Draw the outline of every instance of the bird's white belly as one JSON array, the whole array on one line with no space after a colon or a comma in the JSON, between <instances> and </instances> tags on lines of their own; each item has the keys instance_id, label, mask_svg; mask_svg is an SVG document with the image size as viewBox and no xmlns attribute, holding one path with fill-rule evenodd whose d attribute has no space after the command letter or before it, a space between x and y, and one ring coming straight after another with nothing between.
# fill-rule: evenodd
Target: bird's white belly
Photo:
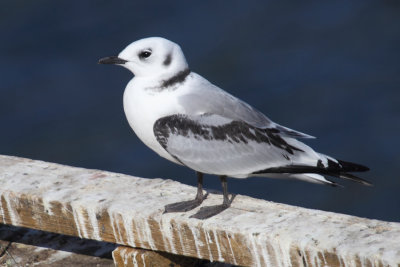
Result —
<instances>
[{"instance_id":1,"label":"bird's white belly","mask_svg":"<svg viewBox=\"0 0 400 267\"><path fill-rule=\"evenodd\" d=\"M174 114L179 113L179 107L174 96L171 96L171 92L167 93L159 92L156 94L143 90L137 90L128 84L127 88L125 89L123 102L125 114L129 124L140 140L158 154L163 157L175 163L180 164L177 160L170 155L158 142L155 137L153 130L153 126L156 121L157 120L162 117Z\"/></svg>"}]
</instances>

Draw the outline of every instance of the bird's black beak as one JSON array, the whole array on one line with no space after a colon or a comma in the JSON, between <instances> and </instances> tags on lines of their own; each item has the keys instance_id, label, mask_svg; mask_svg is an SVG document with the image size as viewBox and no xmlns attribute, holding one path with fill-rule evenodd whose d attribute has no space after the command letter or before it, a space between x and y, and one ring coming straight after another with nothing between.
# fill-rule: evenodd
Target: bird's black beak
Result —
<instances>
[{"instance_id":1,"label":"bird's black beak","mask_svg":"<svg viewBox=\"0 0 400 267\"><path fill-rule=\"evenodd\" d=\"M117 56L112 56L110 57L101 58L98 62L98 64L117 64L122 65L126 63L127 62L129 61L122 59Z\"/></svg>"}]
</instances>

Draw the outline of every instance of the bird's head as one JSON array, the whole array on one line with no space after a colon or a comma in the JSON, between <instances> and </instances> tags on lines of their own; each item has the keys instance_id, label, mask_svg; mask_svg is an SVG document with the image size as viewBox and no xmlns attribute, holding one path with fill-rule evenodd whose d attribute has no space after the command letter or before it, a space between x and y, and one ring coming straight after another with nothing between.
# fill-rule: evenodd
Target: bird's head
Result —
<instances>
[{"instance_id":1,"label":"bird's head","mask_svg":"<svg viewBox=\"0 0 400 267\"><path fill-rule=\"evenodd\" d=\"M151 37L136 41L127 46L118 56L113 56L100 59L98 64L113 64L120 65L128 69L137 77L142 77L146 76L150 77L167 76L172 73L176 73L185 69L188 67L186 60L180 46L166 39L159 37Z\"/></svg>"}]
</instances>

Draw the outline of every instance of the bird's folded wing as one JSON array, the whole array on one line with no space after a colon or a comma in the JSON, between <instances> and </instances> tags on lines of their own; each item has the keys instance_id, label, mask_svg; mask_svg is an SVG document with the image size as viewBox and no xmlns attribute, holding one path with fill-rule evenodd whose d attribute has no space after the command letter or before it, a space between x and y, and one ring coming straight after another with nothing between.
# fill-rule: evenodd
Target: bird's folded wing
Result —
<instances>
[{"instance_id":1,"label":"bird's folded wing","mask_svg":"<svg viewBox=\"0 0 400 267\"><path fill-rule=\"evenodd\" d=\"M201 90L196 90L188 94L183 95L179 97L179 104L190 114L199 114L208 113L217 114L223 117L238 121L242 121L252 126L263 129L268 128L275 128L279 130L281 135L284 136L296 138L315 138L307 134L284 127L272 121L262 113L255 108L226 92L202 78L199 78L199 83L192 86L201 88Z\"/></svg>"},{"instance_id":2,"label":"bird's folded wing","mask_svg":"<svg viewBox=\"0 0 400 267\"><path fill-rule=\"evenodd\" d=\"M220 115L207 113L202 115L192 116L179 114L163 117L156 121L153 128L156 138L165 150L183 164L195 170L206 173L236 177L248 177L253 173L264 169L299 164L315 164L319 157L313 150L304 144L292 138L281 136L280 131L275 128L267 128L263 129L255 127L245 122L224 117Z\"/></svg>"}]
</instances>

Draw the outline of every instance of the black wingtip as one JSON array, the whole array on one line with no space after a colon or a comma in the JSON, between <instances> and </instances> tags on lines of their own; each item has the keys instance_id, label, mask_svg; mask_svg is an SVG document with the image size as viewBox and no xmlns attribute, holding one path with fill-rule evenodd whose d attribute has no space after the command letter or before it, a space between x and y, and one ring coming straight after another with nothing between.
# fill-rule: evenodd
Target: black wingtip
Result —
<instances>
[{"instance_id":1,"label":"black wingtip","mask_svg":"<svg viewBox=\"0 0 400 267\"><path fill-rule=\"evenodd\" d=\"M371 169L363 165L355 163L339 160L338 161L339 163L342 167L343 171L348 172L365 172L370 170Z\"/></svg>"},{"instance_id":2,"label":"black wingtip","mask_svg":"<svg viewBox=\"0 0 400 267\"><path fill-rule=\"evenodd\" d=\"M356 176L348 173L349 172L357 172L366 171L370 169L362 165L342 161L334 162L332 160L328 160L328 168L324 167L321 162L320 166L289 165L280 167L275 167L262 170L252 173L259 175L259 174L278 173L314 173L347 179L367 186L372 186L372 183ZM330 185L335 186L334 183Z\"/></svg>"}]
</instances>

